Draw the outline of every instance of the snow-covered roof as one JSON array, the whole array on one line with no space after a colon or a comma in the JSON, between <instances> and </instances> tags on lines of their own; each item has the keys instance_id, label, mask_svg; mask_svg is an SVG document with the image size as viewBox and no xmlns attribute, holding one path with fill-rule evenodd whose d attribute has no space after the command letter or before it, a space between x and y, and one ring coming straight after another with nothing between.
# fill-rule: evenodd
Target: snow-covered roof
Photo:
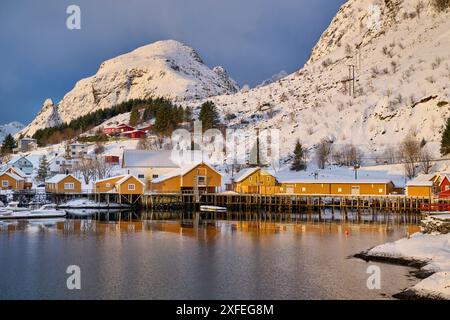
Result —
<instances>
[{"instance_id":1,"label":"snow-covered roof","mask_svg":"<svg viewBox=\"0 0 450 320\"><path fill-rule=\"evenodd\" d=\"M67 177L70 176L75 179L78 180L74 176L69 174L70 175L62 174L57 174L44 182L49 183L58 183Z\"/></svg>"},{"instance_id":2,"label":"snow-covered roof","mask_svg":"<svg viewBox=\"0 0 450 320\"><path fill-rule=\"evenodd\" d=\"M13 173L9 172L2 172L1 174L0 172L0 176L5 175L6 175L12 178L17 181L23 180L25 179Z\"/></svg>"},{"instance_id":3,"label":"snow-covered roof","mask_svg":"<svg viewBox=\"0 0 450 320\"><path fill-rule=\"evenodd\" d=\"M426 186L431 187L433 186L433 182L432 181L420 180L415 180L417 179L410 181L405 184L409 187L410 186Z\"/></svg>"},{"instance_id":4,"label":"snow-covered roof","mask_svg":"<svg viewBox=\"0 0 450 320\"><path fill-rule=\"evenodd\" d=\"M125 182L129 179L135 176L129 175L125 175L125 176L116 182L115 184L119 184L119 185ZM135 178L137 181L143 185L146 185L142 181L136 178Z\"/></svg>"},{"instance_id":5,"label":"snow-covered roof","mask_svg":"<svg viewBox=\"0 0 450 320\"><path fill-rule=\"evenodd\" d=\"M13 170L17 175L23 178L27 177L27 175L19 168L11 166L10 166L8 167L7 167L5 171L9 170Z\"/></svg>"},{"instance_id":6,"label":"snow-covered roof","mask_svg":"<svg viewBox=\"0 0 450 320\"><path fill-rule=\"evenodd\" d=\"M291 183L296 184L294 183L317 184L327 183L332 184L387 184L392 182L391 180L377 179L365 180L343 179L295 179L291 180L284 180L280 182L285 183Z\"/></svg>"},{"instance_id":7,"label":"snow-covered roof","mask_svg":"<svg viewBox=\"0 0 450 320\"><path fill-rule=\"evenodd\" d=\"M180 167L172 160L171 151L164 150L160 151L134 150L124 150L123 155L123 160L125 163L125 167L138 167L142 168L155 167L159 167L176 168Z\"/></svg>"},{"instance_id":8,"label":"snow-covered roof","mask_svg":"<svg viewBox=\"0 0 450 320\"><path fill-rule=\"evenodd\" d=\"M218 174L221 175L221 173L216 170L211 166L208 164L204 162L198 162L193 164L187 165L185 165L180 168L175 169L165 175L152 180L153 183L157 183L168 180L168 179L179 176L183 176L185 175L198 166L202 164L206 165L207 166L212 170Z\"/></svg>"},{"instance_id":9,"label":"snow-covered roof","mask_svg":"<svg viewBox=\"0 0 450 320\"><path fill-rule=\"evenodd\" d=\"M431 174L422 174L418 176L413 180L415 181L430 181L437 175L433 173ZM444 176L446 176L445 173Z\"/></svg>"},{"instance_id":10,"label":"snow-covered roof","mask_svg":"<svg viewBox=\"0 0 450 320\"><path fill-rule=\"evenodd\" d=\"M30 162L31 162L30 159L27 158L27 156L21 155L16 155L12 156L10 160L9 159L8 164L12 164L11 165L15 163L19 160L23 158Z\"/></svg>"},{"instance_id":11,"label":"snow-covered roof","mask_svg":"<svg viewBox=\"0 0 450 320\"><path fill-rule=\"evenodd\" d=\"M240 171L236 174L233 178L235 182L240 182L255 172L261 169L262 168L256 167L252 168L247 168Z\"/></svg>"},{"instance_id":12,"label":"snow-covered roof","mask_svg":"<svg viewBox=\"0 0 450 320\"><path fill-rule=\"evenodd\" d=\"M120 178L120 179L124 177L126 175L116 175L118 176L114 176L102 179L97 180L93 183L98 183L108 181L116 178Z\"/></svg>"}]
</instances>

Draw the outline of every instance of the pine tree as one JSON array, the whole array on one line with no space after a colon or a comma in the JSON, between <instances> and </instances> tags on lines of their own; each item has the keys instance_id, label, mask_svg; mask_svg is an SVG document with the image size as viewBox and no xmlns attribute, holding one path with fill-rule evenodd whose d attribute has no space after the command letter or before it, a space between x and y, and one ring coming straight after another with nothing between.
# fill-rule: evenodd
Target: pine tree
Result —
<instances>
[{"instance_id":1,"label":"pine tree","mask_svg":"<svg viewBox=\"0 0 450 320\"><path fill-rule=\"evenodd\" d=\"M47 157L44 155L40 158L38 170L38 175L37 177L39 181L45 181L48 176L50 170L48 160L47 162Z\"/></svg>"},{"instance_id":2,"label":"pine tree","mask_svg":"<svg viewBox=\"0 0 450 320\"><path fill-rule=\"evenodd\" d=\"M442 156L449 154L450 152L450 117L447 121L446 127L442 135L441 146L440 151Z\"/></svg>"},{"instance_id":3,"label":"pine tree","mask_svg":"<svg viewBox=\"0 0 450 320\"><path fill-rule=\"evenodd\" d=\"M4 139L3 143L0 150L1 154L4 155L12 153L13 149L16 148L16 143L12 135L10 134L8 134Z\"/></svg>"},{"instance_id":4,"label":"pine tree","mask_svg":"<svg viewBox=\"0 0 450 320\"><path fill-rule=\"evenodd\" d=\"M139 122L140 118L140 114L137 108L133 108L130 114L129 125L133 127L135 127Z\"/></svg>"},{"instance_id":5,"label":"pine tree","mask_svg":"<svg viewBox=\"0 0 450 320\"><path fill-rule=\"evenodd\" d=\"M216 127L220 122L219 116L216 107L214 103L210 101L206 101L208 102L203 103L201 107L201 110L199 115L199 119L202 123L203 132L204 131Z\"/></svg>"},{"instance_id":6,"label":"pine tree","mask_svg":"<svg viewBox=\"0 0 450 320\"><path fill-rule=\"evenodd\" d=\"M305 154L306 152L303 148L299 140L297 140L294 151L294 158L293 162L291 166L291 170L298 171L302 170L306 170Z\"/></svg>"}]
</instances>

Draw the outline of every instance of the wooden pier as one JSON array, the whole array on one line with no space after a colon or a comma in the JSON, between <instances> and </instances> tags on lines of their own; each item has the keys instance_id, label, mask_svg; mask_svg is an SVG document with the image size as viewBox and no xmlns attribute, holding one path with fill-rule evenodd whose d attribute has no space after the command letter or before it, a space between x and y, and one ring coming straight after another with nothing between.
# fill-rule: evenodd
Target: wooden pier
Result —
<instances>
[{"instance_id":1,"label":"wooden pier","mask_svg":"<svg viewBox=\"0 0 450 320\"><path fill-rule=\"evenodd\" d=\"M370 209L375 211L390 212L397 212L420 213L420 205L431 202L429 198L417 197L409 197L401 195L389 196L352 196L330 195L288 195L282 194L272 195L250 194L203 194L198 197L193 194L185 193L187 194L146 194L141 197L142 201L142 206L147 209L173 209L180 208L192 210L198 210L199 206L204 205L211 205L225 207L231 211L237 212L242 211L246 212L257 211L295 213L299 213L310 210L330 209L331 211L338 210L341 212L348 210L365 210Z\"/></svg>"}]
</instances>

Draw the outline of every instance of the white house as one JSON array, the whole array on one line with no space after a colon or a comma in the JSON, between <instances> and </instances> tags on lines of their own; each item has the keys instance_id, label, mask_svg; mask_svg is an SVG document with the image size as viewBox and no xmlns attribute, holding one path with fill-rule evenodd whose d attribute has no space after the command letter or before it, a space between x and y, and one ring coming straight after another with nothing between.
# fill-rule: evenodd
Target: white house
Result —
<instances>
[{"instance_id":1,"label":"white house","mask_svg":"<svg viewBox=\"0 0 450 320\"><path fill-rule=\"evenodd\" d=\"M11 166L20 170L27 175L31 175L33 172L34 166L33 164L27 157L23 156L15 156L8 162L8 166Z\"/></svg>"},{"instance_id":2,"label":"white house","mask_svg":"<svg viewBox=\"0 0 450 320\"><path fill-rule=\"evenodd\" d=\"M68 146L69 150L69 155L72 157L82 157L86 155L87 155L89 145L87 144L77 143L73 143L69 145Z\"/></svg>"},{"instance_id":3,"label":"white house","mask_svg":"<svg viewBox=\"0 0 450 320\"><path fill-rule=\"evenodd\" d=\"M27 152L36 149L37 145L37 140L35 139L25 137L25 138L20 139L18 142L18 148L19 152Z\"/></svg>"}]
</instances>

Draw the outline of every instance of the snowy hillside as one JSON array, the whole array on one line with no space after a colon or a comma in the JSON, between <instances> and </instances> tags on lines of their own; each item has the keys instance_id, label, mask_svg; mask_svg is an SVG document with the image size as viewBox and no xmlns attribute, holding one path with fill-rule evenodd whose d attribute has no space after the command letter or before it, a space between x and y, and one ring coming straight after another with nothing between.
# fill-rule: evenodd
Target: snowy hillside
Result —
<instances>
[{"instance_id":1,"label":"snowy hillside","mask_svg":"<svg viewBox=\"0 0 450 320\"><path fill-rule=\"evenodd\" d=\"M450 12L437 12L431 5L429 0L387 0L383 1L363 0L349 0L341 8L312 51L311 58L302 69L272 84L231 95L224 95L212 98L224 117L226 123L231 127L250 129L281 129L281 152L284 156L292 152L297 137L310 148L325 138L337 145L352 143L365 150L367 158L387 148L397 148L400 141L410 132L416 135L418 139L424 139L432 152L437 154L443 126L450 114ZM355 65L355 93L353 98L349 93L349 83L341 82L349 78L349 65ZM424 7L417 6L420 1ZM256 137L249 136L254 141Z\"/></svg>"},{"instance_id":2,"label":"snowy hillside","mask_svg":"<svg viewBox=\"0 0 450 320\"><path fill-rule=\"evenodd\" d=\"M3 142L4 138L9 134L14 135L25 127L24 125L18 122L10 122L12 123L1 125L0 126L0 143Z\"/></svg>"},{"instance_id":3,"label":"snowy hillside","mask_svg":"<svg viewBox=\"0 0 450 320\"><path fill-rule=\"evenodd\" d=\"M68 122L78 117L99 109L109 108L115 104L134 98L165 97L177 102L237 92L239 88L238 84L230 78L224 68L219 66L211 69L203 63L200 57L192 48L173 40L156 42L139 48L131 52L103 62L94 76L83 79L77 82L73 90L66 94L56 106L48 99L44 104L39 114L22 132L25 135L32 136L37 129L55 125L62 122Z\"/></svg>"}]
</instances>

